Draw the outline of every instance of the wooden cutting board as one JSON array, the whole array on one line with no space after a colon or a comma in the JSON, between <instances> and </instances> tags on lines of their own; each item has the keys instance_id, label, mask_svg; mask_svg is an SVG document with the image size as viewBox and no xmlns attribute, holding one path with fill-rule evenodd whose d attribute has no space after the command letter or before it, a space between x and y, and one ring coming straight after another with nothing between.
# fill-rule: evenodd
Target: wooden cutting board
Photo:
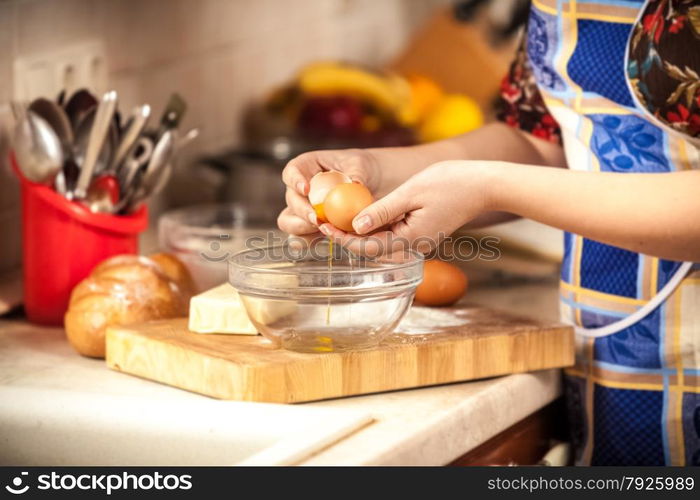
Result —
<instances>
[{"instance_id":1,"label":"wooden cutting board","mask_svg":"<svg viewBox=\"0 0 700 500\"><path fill-rule=\"evenodd\" d=\"M458 326L436 327L430 333L414 329L409 333L395 333L376 349L354 352L314 354L298 353L277 348L261 336L205 335L188 332L186 319L163 320L130 327L111 327L107 333L107 365L114 369L216 398L249 401L291 403L448 383L528 371L570 366L574 360L573 328L555 323L545 323L480 307L468 307L449 311L465 323Z\"/></svg>"}]
</instances>

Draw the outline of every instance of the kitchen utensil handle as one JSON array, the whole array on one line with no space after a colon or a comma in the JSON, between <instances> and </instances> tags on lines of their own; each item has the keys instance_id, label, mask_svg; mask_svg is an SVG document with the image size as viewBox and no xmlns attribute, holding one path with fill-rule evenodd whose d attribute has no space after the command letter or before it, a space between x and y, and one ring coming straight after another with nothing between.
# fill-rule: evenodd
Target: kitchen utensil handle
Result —
<instances>
[{"instance_id":1,"label":"kitchen utensil handle","mask_svg":"<svg viewBox=\"0 0 700 500\"><path fill-rule=\"evenodd\" d=\"M80 172L74 193L74 198L81 199L85 199L89 185L93 176L97 161L105 140L116 109L117 101L117 95L116 91L110 91L105 94L98 106L92 128L90 132L85 158L81 167Z\"/></svg>"},{"instance_id":2,"label":"kitchen utensil handle","mask_svg":"<svg viewBox=\"0 0 700 500\"><path fill-rule=\"evenodd\" d=\"M143 131L147 123L151 113L151 107L146 104L135 108L132 113L130 123L121 140L108 170L112 172L116 171L132 150L136 145L139 137Z\"/></svg>"},{"instance_id":3,"label":"kitchen utensil handle","mask_svg":"<svg viewBox=\"0 0 700 500\"><path fill-rule=\"evenodd\" d=\"M177 129L187 109L187 103L179 94L175 93L171 95L161 118L160 125L156 135L156 140L159 140L162 135L168 130Z\"/></svg>"},{"instance_id":4,"label":"kitchen utensil handle","mask_svg":"<svg viewBox=\"0 0 700 500\"><path fill-rule=\"evenodd\" d=\"M137 187L130 199L127 208L130 211L135 209L137 205L153 194L155 186L159 185L157 176L163 175L163 171L171 160L177 138L177 131L173 129L168 129L160 138L154 146L151 156L143 172L141 179L142 186ZM167 176L171 175L168 171Z\"/></svg>"},{"instance_id":5,"label":"kitchen utensil handle","mask_svg":"<svg viewBox=\"0 0 700 500\"><path fill-rule=\"evenodd\" d=\"M184 147L192 141L196 139L200 134L200 128L192 128L181 137L178 138L175 145L175 150L179 150Z\"/></svg>"},{"instance_id":6,"label":"kitchen utensil handle","mask_svg":"<svg viewBox=\"0 0 700 500\"><path fill-rule=\"evenodd\" d=\"M142 166L148 162L153 152L154 146L151 140L145 137L138 138L136 145L124 161L124 166L122 170L126 172L120 180L121 194L121 198L114 208L114 213L117 213L129 206L131 201L135 194L136 188L133 184Z\"/></svg>"}]
</instances>

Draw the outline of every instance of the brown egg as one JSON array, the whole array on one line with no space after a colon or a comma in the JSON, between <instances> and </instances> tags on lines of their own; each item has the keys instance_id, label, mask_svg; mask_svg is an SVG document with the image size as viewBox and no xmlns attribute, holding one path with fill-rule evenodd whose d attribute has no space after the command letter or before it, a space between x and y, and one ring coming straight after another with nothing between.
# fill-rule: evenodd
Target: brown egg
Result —
<instances>
[{"instance_id":1,"label":"brown egg","mask_svg":"<svg viewBox=\"0 0 700 500\"><path fill-rule=\"evenodd\" d=\"M368 188L361 184L357 183L348 184L344 183L336 186L328 192L323 203L324 214L328 221L336 227L344 231L349 232L353 232L352 222L355 217L365 208L373 203L374 199Z\"/></svg>"},{"instance_id":2,"label":"brown egg","mask_svg":"<svg viewBox=\"0 0 700 500\"><path fill-rule=\"evenodd\" d=\"M353 181L347 176L340 172L331 170L315 174L310 181L310 187L308 195L309 201L316 213L317 217L320 222L328 222L325 215L323 203L329 191L339 184L344 183L350 183Z\"/></svg>"},{"instance_id":3,"label":"brown egg","mask_svg":"<svg viewBox=\"0 0 700 500\"><path fill-rule=\"evenodd\" d=\"M424 275L422 283L417 288L415 298L416 301L428 306L448 306L454 304L463 296L466 291L468 283L467 277L463 271L454 265L438 260L430 260L425 262L424 267Z\"/></svg>"}]
</instances>

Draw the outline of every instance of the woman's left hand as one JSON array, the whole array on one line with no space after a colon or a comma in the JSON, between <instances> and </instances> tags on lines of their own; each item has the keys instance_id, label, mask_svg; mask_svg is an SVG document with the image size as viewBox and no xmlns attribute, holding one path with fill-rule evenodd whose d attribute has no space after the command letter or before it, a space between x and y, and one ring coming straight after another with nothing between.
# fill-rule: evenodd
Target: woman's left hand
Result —
<instances>
[{"instance_id":1,"label":"woman's left hand","mask_svg":"<svg viewBox=\"0 0 700 500\"><path fill-rule=\"evenodd\" d=\"M320 226L321 231L352 252L363 255L374 256L410 248L426 253L435 248L442 239L487 210L487 197L483 162L461 161L444 161L432 165L410 178L396 189L366 208L354 218L353 224L356 234L347 233L327 223Z\"/></svg>"}]
</instances>

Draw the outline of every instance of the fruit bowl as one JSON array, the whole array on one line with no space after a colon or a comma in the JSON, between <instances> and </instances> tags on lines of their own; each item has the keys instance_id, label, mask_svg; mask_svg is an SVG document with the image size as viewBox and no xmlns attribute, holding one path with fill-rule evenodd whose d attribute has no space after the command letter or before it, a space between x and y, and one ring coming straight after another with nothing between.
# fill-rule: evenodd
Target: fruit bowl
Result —
<instances>
[{"instance_id":1,"label":"fruit bowl","mask_svg":"<svg viewBox=\"0 0 700 500\"><path fill-rule=\"evenodd\" d=\"M363 258L352 255L341 247L325 240L301 247L288 244L241 251L229 260L229 281L238 290L242 302L251 320L262 335L282 348L302 352L332 352L367 349L378 345L398 324L410 306L417 286L422 279L423 258L419 253L409 250L374 259Z\"/></svg>"}]
</instances>

